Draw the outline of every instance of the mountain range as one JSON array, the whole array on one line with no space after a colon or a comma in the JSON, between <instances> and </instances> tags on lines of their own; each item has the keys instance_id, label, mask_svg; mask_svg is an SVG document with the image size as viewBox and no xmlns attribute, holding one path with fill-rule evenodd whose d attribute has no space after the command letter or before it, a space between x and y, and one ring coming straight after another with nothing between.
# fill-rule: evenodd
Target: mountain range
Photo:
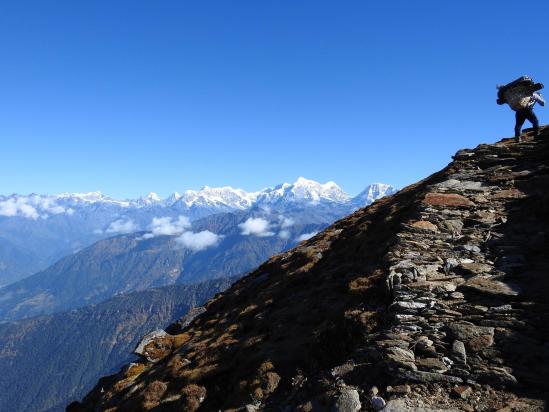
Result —
<instances>
[{"instance_id":1,"label":"mountain range","mask_svg":"<svg viewBox=\"0 0 549 412\"><path fill-rule=\"evenodd\" d=\"M281 213L298 208L313 206L318 210L324 209L333 214L335 210L341 216L356 208L365 206L381 196L395 192L392 186L381 184L370 185L360 194L353 199L332 182L322 184L299 177L293 184L285 184L251 193L230 187L212 188L207 186L198 191L189 190L181 194L175 193L165 199L160 199L154 192L135 200L116 200L99 192L52 195L0 195L0 257L0 287L21 279L49 266L61 258L84 248L99 240L121 234L125 234L149 229L155 218L177 218L184 215L191 222L214 214L247 211L257 209L272 210Z\"/></svg>"},{"instance_id":2,"label":"mountain range","mask_svg":"<svg viewBox=\"0 0 549 412\"><path fill-rule=\"evenodd\" d=\"M0 410L57 411L72 398L77 398L99 377L131 359L130 353L140 335L165 326L274 255L291 248L314 235L341 217L394 191L389 185L370 185L359 197L351 198L333 183L321 184L300 178L293 184L283 184L274 188L251 194L232 188L205 188L198 192L188 191L183 196L175 194L163 200L152 193L138 200L118 201L97 193L50 196L14 196L2 198L0 210L6 216L0 217L3 247L0 252L0 259L20 270L12 273L11 282L0 289L0 365L6 372L1 382L4 389ZM42 270L52 256L61 256L57 261ZM32 276L25 273L24 268L36 270Z\"/></svg>"}]
</instances>

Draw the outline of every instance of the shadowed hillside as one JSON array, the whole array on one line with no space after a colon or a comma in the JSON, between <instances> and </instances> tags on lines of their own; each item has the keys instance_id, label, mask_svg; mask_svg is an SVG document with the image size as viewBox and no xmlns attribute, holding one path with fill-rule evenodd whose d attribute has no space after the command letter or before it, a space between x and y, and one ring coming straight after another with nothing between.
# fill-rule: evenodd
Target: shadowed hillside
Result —
<instances>
[{"instance_id":1,"label":"shadowed hillside","mask_svg":"<svg viewBox=\"0 0 549 412\"><path fill-rule=\"evenodd\" d=\"M401 411L416 407L470 411L542 411L549 388L546 378L549 371L549 306L546 299L549 288L549 129L545 127L539 140L528 138L518 145L513 139L458 152L448 167L424 180L347 217L292 250L272 258L207 304L207 311L182 330L170 329L171 334L154 338L144 347L143 361L101 381L85 399L68 407L72 411L238 411L351 411L379 409L388 401L385 411Z\"/></svg>"},{"instance_id":2,"label":"shadowed hillside","mask_svg":"<svg viewBox=\"0 0 549 412\"><path fill-rule=\"evenodd\" d=\"M191 285L172 286L119 296L100 304L47 316L42 316L15 322L0 323L0 385L2 389L0 411L60 411L71 400L81 397L86 391L101 375L112 372L135 357L132 353L142 335L172 322L184 315L192 308L201 304L216 293L228 287L232 279L222 279Z\"/></svg>"}]
</instances>

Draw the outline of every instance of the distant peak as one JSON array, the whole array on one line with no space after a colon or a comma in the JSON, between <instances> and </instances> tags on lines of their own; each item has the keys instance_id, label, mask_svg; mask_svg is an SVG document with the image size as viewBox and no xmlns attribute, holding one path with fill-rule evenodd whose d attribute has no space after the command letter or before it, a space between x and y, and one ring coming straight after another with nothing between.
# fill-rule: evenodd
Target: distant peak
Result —
<instances>
[{"instance_id":1,"label":"distant peak","mask_svg":"<svg viewBox=\"0 0 549 412\"><path fill-rule=\"evenodd\" d=\"M159 196L154 192L150 192L143 198L146 200L155 201L159 201L161 200Z\"/></svg>"}]
</instances>

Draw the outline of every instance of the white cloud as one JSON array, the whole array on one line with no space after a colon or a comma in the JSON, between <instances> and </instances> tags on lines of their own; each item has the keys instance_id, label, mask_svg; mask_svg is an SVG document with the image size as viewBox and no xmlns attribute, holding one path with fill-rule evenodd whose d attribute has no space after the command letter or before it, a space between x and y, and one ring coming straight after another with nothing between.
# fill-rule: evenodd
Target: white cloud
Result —
<instances>
[{"instance_id":1,"label":"white cloud","mask_svg":"<svg viewBox=\"0 0 549 412\"><path fill-rule=\"evenodd\" d=\"M171 235L175 235L183 233L186 229L190 228L191 224L188 218L184 216L179 216L177 220L174 220L170 217L153 218L150 226L152 236Z\"/></svg>"},{"instance_id":2,"label":"white cloud","mask_svg":"<svg viewBox=\"0 0 549 412\"><path fill-rule=\"evenodd\" d=\"M121 233L125 234L134 232L138 230L138 227L133 220L129 219L127 220L119 219L112 222L109 226L105 231L107 233Z\"/></svg>"},{"instance_id":3,"label":"white cloud","mask_svg":"<svg viewBox=\"0 0 549 412\"><path fill-rule=\"evenodd\" d=\"M296 241L299 242L310 239L318 233L318 231L313 231L315 232L305 233L301 234L300 236L296 238Z\"/></svg>"},{"instance_id":4,"label":"white cloud","mask_svg":"<svg viewBox=\"0 0 549 412\"><path fill-rule=\"evenodd\" d=\"M280 217L279 215L280 227L283 228L287 228L293 226L295 223L295 221L291 218L286 217L281 215Z\"/></svg>"},{"instance_id":5,"label":"white cloud","mask_svg":"<svg viewBox=\"0 0 549 412\"><path fill-rule=\"evenodd\" d=\"M54 200L33 195L28 197L14 197L0 202L0 215L9 217L22 216L26 218L35 219L41 218L46 219L48 218L49 214L54 215L66 213L71 215L75 212L71 209L67 209L57 204Z\"/></svg>"},{"instance_id":6,"label":"white cloud","mask_svg":"<svg viewBox=\"0 0 549 412\"><path fill-rule=\"evenodd\" d=\"M260 218L248 218L246 221L238 225L240 227L242 236L243 235L268 236L275 235L271 230L270 232L271 224L266 219Z\"/></svg>"},{"instance_id":7,"label":"white cloud","mask_svg":"<svg viewBox=\"0 0 549 412\"><path fill-rule=\"evenodd\" d=\"M26 198L10 198L0 203L0 215L10 217L20 215L26 218L37 219L40 215L36 209L32 205L28 204Z\"/></svg>"},{"instance_id":8,"label":"white cloud","mask_svg":"<svg viewBox=\"0 0 549 412\"><path fill-rule=\"evenodd\" d=\"M290 232L287 230L281 230L278 234L278 235L280 238L285 240L289 238L290 236Z\"/></svg>"},{"instance_id":9,"label":"white cloud","mask_svg":"<svg viewBox=\"0 0 549 412\"><path fill-rule=\"evenodd\" d=\"M221 237L214 233L207 230L199 232L185 232L180 236L175 241L185 247L194 251L199 251L207 248L213 246L217 245Z\"/></svg>"}]
</instances>

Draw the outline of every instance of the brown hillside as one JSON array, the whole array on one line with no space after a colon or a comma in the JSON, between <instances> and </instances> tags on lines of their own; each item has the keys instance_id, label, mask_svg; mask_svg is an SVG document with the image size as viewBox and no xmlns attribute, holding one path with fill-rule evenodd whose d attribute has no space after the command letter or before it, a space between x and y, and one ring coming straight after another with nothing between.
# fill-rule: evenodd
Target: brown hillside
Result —
<instances>
[{"instance_id":1,"label":"brown hillside","mask_svg":"<svg viewBox=\"0 0 549 412\"><path fill-rule=\"evenodd\" d=\"M542 411L545 393L549 393L549 212L549 128L544 128L540 139L516 143L511 139L458 152L446 168L422 181L349 216L289 252L274 257L208 303L207 310L182 330L168 329L173 335L155 337L146 347L149 359L123 369L119 374L101 380L83 402L70 405L71 411L257 411L346 411L371 410L390 400L385 411L404 411L416 407L471 411Z\"/></svg>"}]
</instances>

